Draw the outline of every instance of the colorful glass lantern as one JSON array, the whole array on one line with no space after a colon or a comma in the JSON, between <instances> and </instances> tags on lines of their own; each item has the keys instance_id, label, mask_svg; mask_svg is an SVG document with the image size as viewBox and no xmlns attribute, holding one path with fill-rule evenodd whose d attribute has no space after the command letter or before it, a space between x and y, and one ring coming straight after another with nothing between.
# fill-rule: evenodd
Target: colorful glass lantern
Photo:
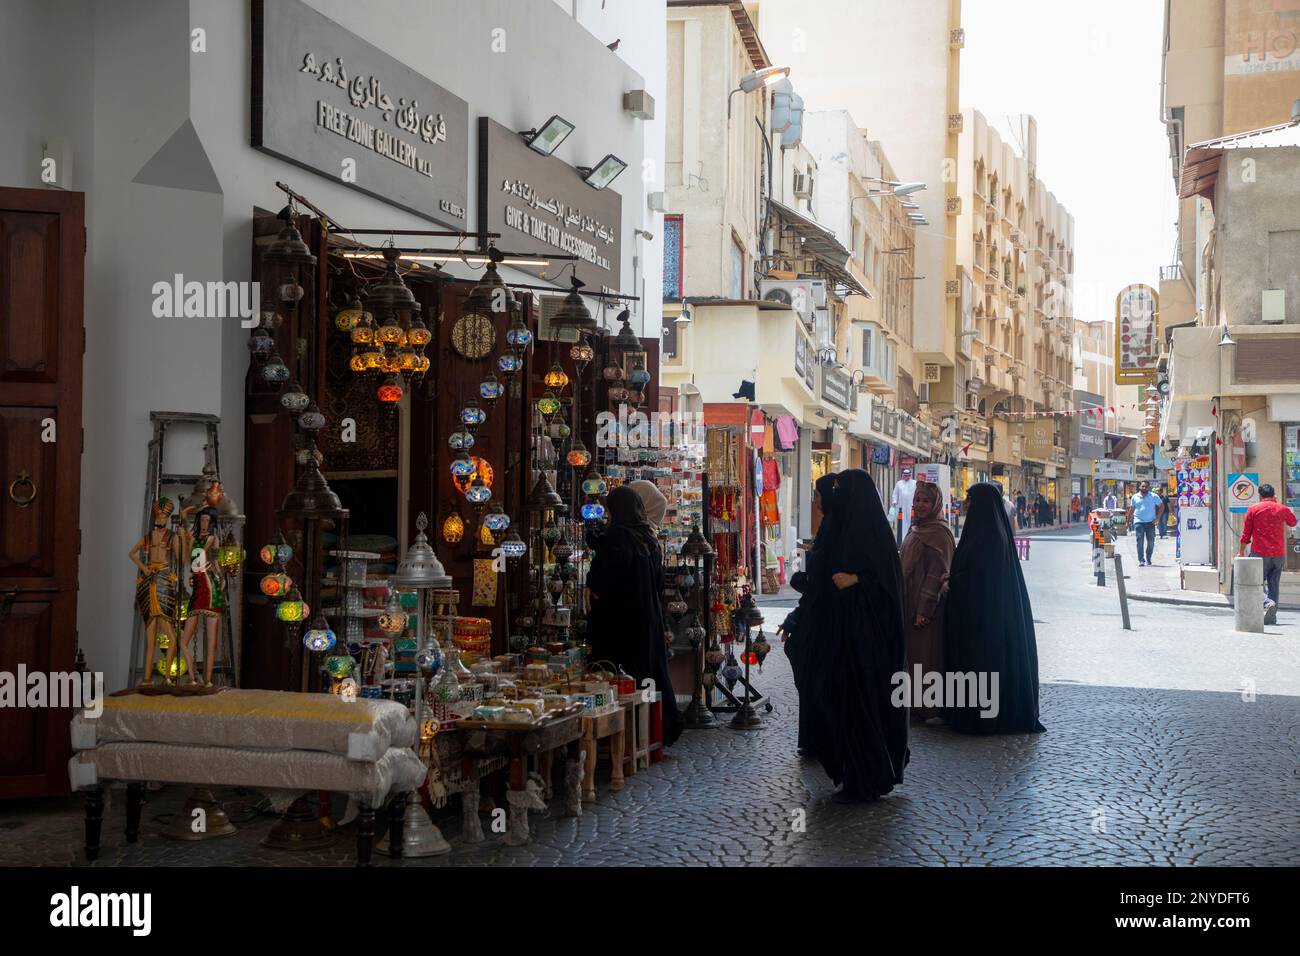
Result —
<instances>
[{"instance_id":1,"label":"colorful glass lantern","mask_svg":"<svg viewBox=\"0 0 1300 956\"><path fill-rule=\"evenodd\" d=\"M460 451L474 447L475 441L473 434L467 431L456 431L451 434L448 439L448 445L453 450Z\"/></svg>"},{"instance_id":2,"label":"colorful glass lantern","mask_svg":"<svg viewBox=\"0 0 1300 956\"><path fill-rule=\"evenodd\" d=\"M470 399L460 411L460 421L468 428L475 428L483 424L486 420L486 412L478 404L476 400Z\"/></svg>"},{"instance_id":3,"label":"colorful glass lantern","mask_svg":"<svg viewBox=\"0 0 1300 956\"><path fill-rule=\"evenodd\" d=\"M463 449L452 461L450 465L450 471L454 480L464 478L467 485L469 479L475 474L476 467L472 458Z\"/></svg>"},{"instance_id":4,"label":"colorful glass lantern","mask_svg":"<svg viewBox=\"0 0 1300 956\"><path fill-rule=\"evenodd\" d=\"M290 623L301 622L310 611L309 606L303 601L297 587L291 587L287 597L277 605L276 612L277 619L283 622Z\"/></svg>"},{"instance_id":5,"label":"colorful glass lantern","mask_svg":"<svg viewBox=\"0 0 1300 956\"><path fill-rule=\"evenodd\" d=\"M517 350L522 350L528 347L533 341L533 333L525 326L521 320L517 319L506 332L506 341L508 345Z\"/></svg>"},{"instance_id":6,"label":"colorful glass lantern","mask_svg":"<svg viewBox=\"0 0 1300 956\"><path fill-rule=\"evenodd\" d=\"M446 517L443 522L441 532L444 541L450 544L457 544L462 540L464 532L464 521L458 513L453 512Z\"/></svg>"},{"instance_id":7,"label":"colorful glass lantern","mask_svg":"<svg viewBox=\"0 0 1300 956\"><path fill-rule=\"evenodd\" d=\"M305 291L301 285L295 282L282 283L278 288L278 294L282 302L291 303L297 303L304 297Z\"/></svg>"},{"instance_id":8,"label":"colorful glass lantern","mask_svg":"<svg viewBox=\"0 0 1300 956\"><path fill-rule=\"evenodd\" d=\"M384 611L379 615L377 622L381 630L389 634L398 634L404 631L407 625L407 614L402 608L395 591L390 596Z\"/></svg>"},{"instance_id":9,"label":"colorful glass lantern","mask_svg":"<svg viewBox=\"0 0 1300 956\"><path fill-rule=\"evenodd\" d=\"M480 384L479 388L479 392L482 399L490 404L498 400L504 392L504 385L498 380L494 374L488 373Z\"/></svg>"},{"instance_id":10,"label":"colorful glass lantern","mask_svg":"<svg viewBox=\"0 0 1300 956\"><path fill-rule=\"evenodd\" d=\"M610 387L607 394L610 401L617 402L627 401L631 393L627 388L620 386Z\"/></svg>"},{"instance_id":11,"label":"colorful glass lantern","mask_svg":"<svg viewBox=\"0 0 1300 956\"><path fill-rule=\"evenodd\" d=\"M430 342L432 338L431 330L418 318L413 319L407 332L407 342L410 346L421 349L427 346Z\"/></svg>"},{"instance_id":12,"label":"colorful glass lantern","mask_svg":"<svg viewBox=\"0 0 1300 956\"><path fill-rule=\"evenodd\" d=\"M364 317L350 331L350 339L354 345L372 345L376 342L373 320L369 313L364 313Z\"/></svg>"},{"instance_id":13,"label":"colorful glass lantern","mask_svg":"<svg viewBox=\"0 0 1300 956\"><path fill-rule=\"evenodd\" d=\"M465 456L470 461L470 468L469 472L459 473L453 471L453 483L459 492L464 494L475 478L481 478L484 484L490 488L493 484L494 478L494 471L491 465L483 458L476 456Z\"/></svg>"},{"instance_id":14,"label":"colorful glass lantern","mask_svg":"<svg viewBox=\"0 0 1300 956\"><path fill-rule=\"evenodd\" d=\"M550 435L555 439L562 441L568 438L572 434L572 429L565 422L560 422L552 425Z\"/></svg>"},{"instance_id":15,"label":"colorful glass lantern","mask_svg":"<svg viewBox=\"0 0 1300 956\"><path fill-rule=\"evenodd\" d=\"M639 390L643 388L650 380L650 374L646 369L643 361L638 360L629 376L629 381L633 387Z\"/></svg>"},{"instance_id":16,"label":"colorful glass lantern","mask_svg":"<svg viewBox=\"0 0 1300 956\"><path fill-rule=\"evenodd\" d=\"M311 652L322 653L333 649L337 642L335 632L329 628L324 618L318 615L313 621L311 626L304 635L303 640L304 647Z\"/></svg>"},{"instance_id":17,"label":"colorful glass lantern","mask_svg":"<svg viewBox=\"0 0 1300 956\"><path fill-rule=\"evenodd\" d=\"M366 362L364 354L358 351L354 351L349 360L349 367L352 372L357 373L364 373L367 369Z\"/></svg>"},{"instance_id":18,"label":"colorful glass lantern","mask_svg":"<svg viewBox=\"0 0 1300 956\"><path fill-rule=\"evenodd\" d=\"M465 489L464 493L467 500L475 504L483 504L490 500L492 496L492 491L484 482L482 474L476 474L471 484Z\"/></svg>"},{"instance_id":19,"label":"colorful glass lantern","mask_svg":"<svg viewBox=\"0 0 1300 956\"><path fill-rule=\"evenodd\" d=\"M606 511L605 507L598 502L588 502L581 506L580 512L583 519L590 521L599 520L604 518Z\"/></svg>"},{"instance_id":20,"label":"colorful glass lantern","mask_svg":"<svg viewBox=\"0 0 1300 956\"><path fill-rule=\"evenodd\" d=\"M338 312L335 317L336 328L341 332L350 333L363 321L363 317L370 318L369 314L363 308L359 298L354 295L348 306Z\"/></svg>"},{"instance_id":21,"label":"colorful glass lantern","mask_svg":"<svg viewBox=\"0 0 1300 956\"><path fill-rule=\"evenodd\" d=\"M405 335L394 314L390 314L376 331L375 336L377 342L386 345L397 345L403 342Z\"/></svg>"},{"instance_id":22,"label":"colorful glass lantern","mask_svg":"<svg viewBox=\"0 0 1300 956\"><path fill-rule=\"evenodd\" d=\"M582 483L582 492L590 496L601 496L605 494L607 490L607 482L597 474L593 472L588 472Z\"/></svg>"},{"instance_id":23,"label":"colorful glass lantern","mask_svg":"<svg viewBox=\"0 0 1300 956\"><path fill-rule=\"evenodd\" d=\"M378 388L376 392L378 399L385 404L393 405L400 402L404 393L404 389L400 379L391 374Z\"/></svg>"},{"instance_id":24,"label":"colorful glass lantern","mask_svg":"<svg viewBox=\"0 0 1300 956\"><path fill-rule=\"evenodd\" d=\"M293 382L280 397L280 404L293 415L297 415L303 412L309 405L310 399L298 383Z\"/></svg>"},{"instance_id":25,"label":"colorful glass lantern","mask_svg":"<svg viewBox=\"0 0 1300 956\"><path fill-rule=\"evenodd\" d=\"M575 468L585 468L590 462L592 457L582 441L579 439L574 441L572 448L569 452L566 457L567 462Z\"/></svg>"},{"instance_id":26,"label":"colorful glass lantern","mask_svg":"<svg viewBox=\"0 0 1300 956\"><path fill-rule=\"evenodd\" d=\"M523 359L521 355L515 352L507 351L497 358L497 366L499 371L508 376L516 374L523 368Z\"/></svg>"},{"instance_id":27,"label":"colorful glass lantern","mask_svg":"<svg viewBox=\"0 0 1300 956\"><path fill-rule=\"evenodd\" d=\"M552 520L548 520L542 529L541 536L544 542L548 547L552 547L559 541L562 536L562 531Z\"/></svg>"},{"instance_id":28,"label":"colorful glass lantern","mask_svg":"<svg viewBox=\"0 0 1300 956\"><path fill-rule=\"evenodd\" d=\"M274 348L274 339L266 328L260 326L254 329L247 342L248 348L254 358L260 360L265 359Z\"/></svg>"},{"instance_id":29,"label":"colorful glass lantern","mask_svg":"<svg viewBox=\"0 0 1300 956\"><path fill-rule=\"evenodd\" d=\"M496 540L495 533L488 527L486 523L481 523L479 528L478 535L479 541L482 546L489 548L495 546Z\"/></svg>"},{"instance_id":30,"label":"colorful glass lantern","mask_svg":"<svg viewBox=\"0 0 1300 956\"><path fill-rule=\"evenodd\" d=\"M505 513L500 503L496 502L491 507L488 512L484 515L483 524L494 532L499 532L504 531L510 526L511 522L510 516Z\"/></svg>"},{"instance_id":31,"label":"colorful glass lantern","mask_svg":"<svg viewBox=\"0 0 1300 956\"><path fill-rule=\"evenodd\" d=\"M241 565L245 557L245 552L236 542L232 532L228 531L222 543L218 553L218 564L225 573L234 573Z\"/></svg>"},{"instance_id":32,"label":"colorful glass lantern","mask_svg":"<svg viewBox=\"0 0 1300 956\"><path fill-rule=\"evenodd\" d=\"M580 372L594 357L594 349L588 344L584 342L580 342L571 346L570 353L570 357L574 362Z\"/></svg>"},{"instance_id":33,"label":"colorful glass lantern","mask_svg":"<svg viewBox=\"0 0 1300 956\"><path fill-rule=\"evenodd\" d=\"M602 374L605 380L609 382L614 382L621 381L624 377L624 371L622 367L618 365L610 365L603 369Z\"/></svg>"},{"instance_id":34,"label":"colorful glass lantern","mask_svg":"<svg viewBox=\"0 0 1300 956\"><path fill-rule=\"evenodd\" d=\"M522 556L526 553L527 547L525 543L519 536L517 530L511 529L500 544L503 554L508 558L514 559Z\"/></svg>"},{"instance_id":35,"label":"colorful glass lantern","mask_svg":"<svg viewBox=\"0 0 1300 956\"><path fill-rule=\"evenodd\" d=\"M548 389L558 392L562 390L567 386L569 379L567 375L559 364L555 363L547 372L543 378L543 383Z\"/></svg>"},{"instance_id":36,"label":"colorful glass lantern","mask_svg":"<svg viewBox=\"0 0 1300 956\"><path fill-rule=\"evenodd\" d=\"M298 424L301 429L312 432L322 429L326 423L326 418L319 410L315 403L309 399L308 407L299 415Z\"/></svg>"},{"instance_id":37,"label":"colorful glass lantern","mask_svg":"<svg viewBox=\"0 0 1300 956\"><path fill-rule=\"evenodd\" d=\"M290 546L282 542L273 542L262 547L259 552L262 561L269 566L278 563L285 564L292 559L293 551Z\"/></svg>"},{"instance_id":38,"label":"colorful glass lantern","mask_svg":"<svg viewBox=\"0 0 1300 956\"><path fill-rule=\"evenodd\" d=\"M332 679L341 680L351 676L355 668L355 660L349 655L336 655L325 658L323 665L324 670Z\"/></svg>"},{"instance_id":39,"label":"colorful glass lantern","mask_svg":"<svg viewBox=\"0 0 1300 956\"><path fill-rule=\"evenodd\" d=\"M279 355L277 350L272 348L266 362L261 371L263 379L267 384L278 385L288 380L290 376L290 371Z\"/></svg>"},{"instance_id":40,"label":"colorful glass lantern","mask_svg":"<svg viewBox=\"0 0 1300 956\"><path fill-rule=\"evenodd\" d=\"M553 393L548 391L543 396L538 399L537 404L538 411L547 419L554 415L560 408L560 403L557 397Z\"/></svg>"},{"instance_id":41,"label":"colorful glass lantern","mask_svg":"<svg viewBox=\"0 0 1300 956\"><path fill-rule=\"evenodd\" d=\"M260 584L260 588L263 594L272 598L279 598L286 594L292 585L291 579L283 573L271 573L262 577Z\"/></svg>"},{"instance_id":42,"label":"colorful glass lantern","mask_svg":"<svg viewBox=\"0 0 1300 956\"><path fill-rule=\"evenodd\" d=\"M634 407L640 406L644 402L645 398L644 392L639 390L629 390L626 397L626 401Z\"/></svg>"}]
</instances>

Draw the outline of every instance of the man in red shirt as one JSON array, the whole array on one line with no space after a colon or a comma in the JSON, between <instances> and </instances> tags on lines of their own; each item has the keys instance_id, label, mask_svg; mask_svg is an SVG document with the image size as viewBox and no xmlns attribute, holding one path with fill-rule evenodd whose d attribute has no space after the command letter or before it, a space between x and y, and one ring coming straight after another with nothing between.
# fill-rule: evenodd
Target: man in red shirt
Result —
<instances>
[{"instance_id":1,"label":"man in red shirt","mask_svg":"<svg viewBox=\"0 0 1300 956\"><path fill-rule=\"evenodd\" d=\"M1251 556L1263 559L1266 594L1265 605L1266 610L1265 623L1276 624L1276 606L1279 599L1280 577L1285 563L1287 526L1297 526L1297 518L1290 508L1276 501L1274 488L1268 484L1261 484L1259 491L1260 501L1247 511L1237 556L1244 556L1247 544L1251 544Z\"/></svg>"}]
</instances>

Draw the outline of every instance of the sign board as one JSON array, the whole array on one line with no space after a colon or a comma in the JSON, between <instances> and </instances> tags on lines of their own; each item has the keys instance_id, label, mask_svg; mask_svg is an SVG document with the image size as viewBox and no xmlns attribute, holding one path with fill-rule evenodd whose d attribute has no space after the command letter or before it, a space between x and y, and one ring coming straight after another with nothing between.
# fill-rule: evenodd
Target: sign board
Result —
<instances>
[{"instance_id":1,"label":"sign board","mask_svg":"<svg viewBox=\"0 0 1300 956\"><path fill-rule=\"evenodd\" d=\"M479 119L479 179L480 229L501 234L500 246L513 252L537 255L558 254L577 256L576 273L591 291L619 291L621 282L622 198L611 187L599 191L587 185L574 167L553 156L543 156L531 149L517 132L485 117Z\"/></svg>"},{"instance_id":2,"label":"sign board","mask_svg":"<svg viewBox=\"0 0 1300 956\"><path fill-rule=\"evenodd\" d=\"M1259 503L1259 488L1260 482L1258 473L1231 473L1228 475L1227 492L1228 510L1232 513L1245 514L1252 505Z\"/></svg>"},{"instance_id":3,"label":"sign board","mask_svg":"<svg viewBox=\"0 0 1300 956\"><path fill-rule=\"evenodd\" d=\"M1073 422L1071 454L1075 457L1093 460L1103 458L1105 454L1104 424L1101 417L1086 410L1104 407L1104 396L1080 390L1074 390L1074 403L1078 414L1071 416Z\"/></svg>"},{"instance_id":4,"label":"sign board","mask_svg":"<svg viewBox=\"0 0 1300 956\"><path fill-rule=\"evenodd\" d=\"M394 205L456 229L466 228L469 116L467 102L298 0L254 1L252 5L252 84L251 145Z\"/></svg>"},{"instance_id":5,"label":"sign board","mask_svg":"<svg viewBox=\"0 0 1300 956\"><path fill-rule=\"evenodd\" d=\"M1050 462L1053 458L1053 453L1056 423L1053 419L1036 419L1022 423L1021 432L1024 440L1021 456L1041 462Z\"/></svg>"},{"instance_id":6,"label":"sign board","mask_svg":"<svg viewBox=\"0 0 1300 956\"><path fill-rule=\"evenodd\" d=\"M1144 283L1126 286L1118 295L1116 301L1115 337L1115 379L1117 384L1150 384L1155 378L1160 345L1158 292Z\"/></svg>"},{"instance_id":7,"label":"sign board","mask_svg":"<svg viewBox=\"0 0 1300 956\"><path fill-rule=\"evenodd\" d=\"M823 369L821 396L825 401L846 411L852 408L850 377L840 370L828 367Z\"/></svg>"},{"instance_id":8,"label":"sign board","mask_svg":"<svg viewBox=\"0 0 1300 956\"><path fill-rule=\"evenodd\" d=\"M1210 508L1199 506L1179 507L1178 516L1178 553L1179 563L1185 565L1211 565L1211 549Z\"/></svg>"},{"instance_id":9,"label":"sign board","mask_svg":"<svg viewBox=\"0 0 1300 956\"><path fill-rule=\"evenodd\" d=\"M1094 462L1093 472L1094 478L1106 480L1133 480L1135 476L1135 464L1130 461L1119 461L1111 459L1102 459Z\"/></svg>"}]
</instances>

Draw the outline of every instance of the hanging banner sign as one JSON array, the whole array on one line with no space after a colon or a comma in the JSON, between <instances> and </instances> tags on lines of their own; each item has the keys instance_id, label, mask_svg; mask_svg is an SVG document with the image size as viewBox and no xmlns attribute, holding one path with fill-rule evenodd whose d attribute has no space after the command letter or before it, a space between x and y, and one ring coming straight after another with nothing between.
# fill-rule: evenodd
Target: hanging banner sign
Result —
<instances>
[{"instance_id":1,"label":"hanging banner sign","mask_svg":"<svg viewBox=\"0 0 1300 956\"><path fill-rule=\"evenodd\" d=\"M458 229L464 229L467 199L469 115L467 102L298 0L253 1L252 8L252 82L251 143L254 147L414 213Z\"/></svg>"},{"instance_id":2,"label":"hanging banner sign","mask_svg":"<svg viewBox=\"0 0 1300 956\"><path fill-rule=\"evenodd\" d=\"M1115 340L1115 380L1117 384L1151 384L1155 378L1160 345L1158 293L1149 285L1133 284L1121 291L1116 299Z\"/></svg>"}]
</instances>

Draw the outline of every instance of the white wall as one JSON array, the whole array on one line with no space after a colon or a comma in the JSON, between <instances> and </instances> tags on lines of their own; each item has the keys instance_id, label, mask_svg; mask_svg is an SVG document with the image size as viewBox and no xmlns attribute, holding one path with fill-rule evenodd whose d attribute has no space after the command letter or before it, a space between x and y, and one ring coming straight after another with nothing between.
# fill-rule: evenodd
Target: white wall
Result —
<instances>
[{"instance_id":1,"label":"white wall","mask_svg":"<svg viewBox=\"0 0 1300 956\"><path fill-rule=\"evenodd\" d=\"M40 143L50 136L68 140L74 159L72 187L86 191L89 244L86 266L85 455L83 461L80 638L91 668L105 671L112 690L126 679L132 618L133 570L124 553L140 533L150 409L220 413L222 470L228 493L243 505L243 397L248 335L235 320L155 319L151 312L153 284L181 272L188 280L247 280L251 273L251 213L255 206L278 210L286 201L273 182L284 180L346 225L432 228L426 221L250 147L250 4L228 0L114 0L6 0L0 39L0 74L11 94L0 99L0 185L38 186ZM322 13L468 101L472 129L462 157L469 170L468 228L476 227L477 118L482 114L522 131L559 112L577 126L555 155L572 165L587 165L611 151L630 163L611 188L623 196L621 291L632 292L638 227L661 232L647 217L640 171L647 124L622 110L623 92L647 86L634 69L550 0L387 0L383 3L311 0ZM202 148L191 188L135 183L138 172L188 120ZM200 460L196 443L187 460L168 454L171 464L191 471ZM190 52L190 30L206 30L207 51ZM506 29L506 52L491 52L496 27ZM507 280L537 282L534 275L503 269ZM658 304L659 279L646 276L652 303Z\"/></svg>"}]
</instances>

